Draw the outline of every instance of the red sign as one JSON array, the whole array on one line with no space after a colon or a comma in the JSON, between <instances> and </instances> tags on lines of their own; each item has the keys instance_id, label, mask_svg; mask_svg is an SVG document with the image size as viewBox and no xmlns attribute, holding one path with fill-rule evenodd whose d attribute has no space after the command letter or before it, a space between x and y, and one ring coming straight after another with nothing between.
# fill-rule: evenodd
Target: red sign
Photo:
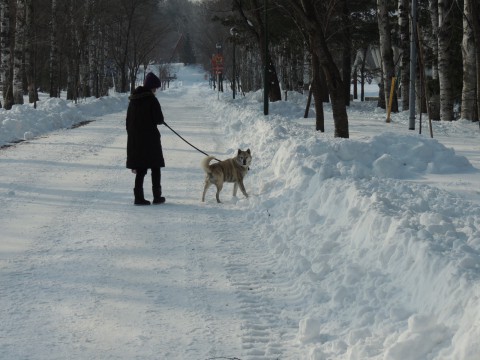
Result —
<instances>
[{"instance_id":1,"label":"red sign","mask_svg":"<svg viewBox=\"0 0 480 360\"><path fill-rule=\"evenodd\" d=\"M223 71L224 65L223 67L224 60L223 55L219 54L214 54L212 57L212 65L213 71L217 74L221 73Z\"/></svg>"},{"instance_id":2,"label":"red sign","mask_svg":"<svg viewBox=\"0 0 480 360\"><path fill-rule=\"evenodd\" d=\"M224 60L223 55L219 54L214 54L212 58L212 63L213 63L217 65L223 65Z\"/></svg>"}]
</instances>

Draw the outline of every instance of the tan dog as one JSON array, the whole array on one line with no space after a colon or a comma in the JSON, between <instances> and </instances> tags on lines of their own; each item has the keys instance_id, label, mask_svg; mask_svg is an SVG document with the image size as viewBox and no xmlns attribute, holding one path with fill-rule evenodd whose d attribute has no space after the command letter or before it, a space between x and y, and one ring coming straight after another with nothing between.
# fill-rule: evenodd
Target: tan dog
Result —
<instances>
[{"instance_id":1,"label":"tan dog","mask_svg":"<svg viewBox=\"0 0 480 360\"><path fill-rule=\"evenodd\" d=\"M237 155L232 158L216 163L210 165L210 162L215 158L212 156L208 156L202 161L201 166L206 173L205 184L202 197L202 202L204 202L206 193L211 184L213 184L217 187L216 198L217 202L220 203L219 194L223 187L224 182L230 182L234 183L233 196L236 197L238 186L247 199L248 195L243 184L243 180L247 173L252 159L250 148L245 151L238 149Z\"/></svg>"}]
</instances>

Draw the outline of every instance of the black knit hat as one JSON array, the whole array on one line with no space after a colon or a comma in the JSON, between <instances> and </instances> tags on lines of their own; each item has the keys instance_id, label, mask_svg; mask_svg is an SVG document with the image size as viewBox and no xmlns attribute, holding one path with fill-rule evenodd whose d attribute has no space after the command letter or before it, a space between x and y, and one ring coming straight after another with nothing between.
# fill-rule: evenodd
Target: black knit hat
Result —
<instances>
[{"instance_id":1,"label":"black knit hat","mask_svg":"<svg viewBox=\"0 0 480 360\"><path fill-rule=\"evenodd\" d=\"M161 82L160 80L154 73L150 72L146 75L144 82L144 84L143 86L148 89L153 89L160 88L161 86Z\"/></svg>"}]
</instances>

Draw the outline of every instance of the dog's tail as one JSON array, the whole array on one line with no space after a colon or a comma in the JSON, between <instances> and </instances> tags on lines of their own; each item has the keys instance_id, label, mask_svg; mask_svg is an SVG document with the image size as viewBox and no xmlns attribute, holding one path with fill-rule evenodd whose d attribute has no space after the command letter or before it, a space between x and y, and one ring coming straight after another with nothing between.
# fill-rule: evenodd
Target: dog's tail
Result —
<instances>
[{"instance_id":1,"label":"dog's tail","mask_svg":"<svg viewBox=\"0 0 480 360\"><path fill-rule=\"evenodd\" d=\"M209 174L211 171L209 165L212 160L216 158L213 156L207 156L202 160L201 165L202 169L204 170L206 174Z\"/></svg>"}]
</instances>

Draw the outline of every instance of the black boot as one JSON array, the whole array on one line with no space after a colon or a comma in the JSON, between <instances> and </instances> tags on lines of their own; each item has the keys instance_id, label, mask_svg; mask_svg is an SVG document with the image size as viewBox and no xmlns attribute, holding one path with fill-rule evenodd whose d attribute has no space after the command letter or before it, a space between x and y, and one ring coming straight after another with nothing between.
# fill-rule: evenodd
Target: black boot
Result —
<instances>
[{"instance_id":1,"label":"black boot","mask_svg":"<svg viewBox=\"0 0 480 360\"><path fill-rule=\"evenodd\" d=\"M153 197L154 195L153 202L154 205L159 204L165 203L166 199L164 199L166 198L161 196L161 187L152 187Z\"/></svg>"},{"instance_id":2,"label":"black boot","mask_svg":"<svg viewBox=\"0 0 480 360\"><path fill-rule=\"evenodd\" d=\"M134 188L134 193L135 199L134 204L137 205L150 205L150 201L146 200L144 197L144 193L143 188Z\"/></svg>"}]
</instances>

